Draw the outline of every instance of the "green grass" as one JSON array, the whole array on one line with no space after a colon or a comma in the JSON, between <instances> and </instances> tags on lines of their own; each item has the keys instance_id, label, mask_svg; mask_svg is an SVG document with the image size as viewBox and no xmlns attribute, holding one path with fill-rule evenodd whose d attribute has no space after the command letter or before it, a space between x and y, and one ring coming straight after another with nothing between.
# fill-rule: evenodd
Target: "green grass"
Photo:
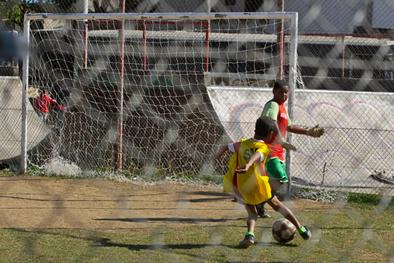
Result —
<instances>
[{"instance_id":1,"label":"green grass","mask_svg":"<svg viewBox=\"0 0 394 263\"><path fill-rule=\"evenodd\" d=\"M343 262L394 262L394 209L393 200L387 200L378 195L349 194L346 203L339 202L329 209L315 209L306 207L299 215L300 220L311 226L313 233L313 239L305 242L297 235L293 241L285 245L280 245L271 239L271 224L274 219L258 219L256 231L257 244L245 250L237 248L237 244L242 238L245 228L245 221L241 219L234 221L225 221L221 224L211 226L202 224L185 224L181 222L177 225L170 224L163 226L146 227L147 223L141 222L141 228L95 231L80 229L0 229L0 262L156 262ZM12 175L5 172L0 176L8 176Z\"/></svg>"},{"instance_id":2,"label":"green grass","mask_svg":"<svg viewBox=\"0 0 394 263\"><path fill-rule=\"evenodd\" d=\"M389 262L393 255L394 240L393 213L388 211L374 215L373 207L356 208L346 207L341 211L331 211L307 212L303 214L304 219L321 223L314 226L314 238L306 243L298 236L290 243L286 245L279 245L270 239L270 226L260 219L256 233L260 241L255 246L245 250L236 248L244 230L244 220L218 226L190 225L171 227L158 227L151 229L141 229L98 231L76 230L46 230L0 229L0 245L1 257L0 262L246 262L376 262ZM363 215L364 220L359 221L352 218L356 214ZM262 236L268 239L261 241Z\"/></svg>"},{"instance_id":3,"label":"green grass","mask_svg":"<svg viewBox=\"0 0 394 263\"><path fill-rule=\"evenodd\" d=\"M305 242L298 235L293 241L286 245L280 245L271 240L270 227L271 220L258 220L256 237L259 241L255 246L245 250L235 247L241 238L244 231L244 220L233 221L216 226L180 224L176 226L167 225L150 229L145 228L104 231L96 231L64 229L0 229L0 247L1 255L0 262L390 262L393 258L394 245L393 210L376 211L376 206L369 204L354 204L348 203L343 207L339 207L327 210L307 210L302 213L301 218L303 222L313 222L312 227L314 235L313 239Z\"/></svg>"},{"instance_id":4,"label":"green grass","mask_svg":"<svg viewBox=\"0 0 394 263\"><path fill-rule=\"evenodd\" d=\"M347 198L348 202L359 204L364 204L379 205L380 203L387 204L387 206L393 208L394 206L394 199L392 198L383 197L379 195L372 194L358 193L348 193Z\"/></svg>"}]
</instances>

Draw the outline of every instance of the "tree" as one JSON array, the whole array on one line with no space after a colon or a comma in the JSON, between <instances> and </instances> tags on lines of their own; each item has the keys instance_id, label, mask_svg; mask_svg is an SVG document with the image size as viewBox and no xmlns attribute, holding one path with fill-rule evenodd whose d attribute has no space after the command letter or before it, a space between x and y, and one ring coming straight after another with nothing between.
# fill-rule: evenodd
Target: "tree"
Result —
<instances>
[{"instance_id":1,"label":"tree","mask_svg":"<svg viewBox=\"0 0 394 263\"><path fill-rule=\"evenodd\" d=\"M15 29L23 29L23 24L24 14L27 12L35 13L54 12L64 13L72 11L72 7L76 0L66 0L68 1L60 0L21 0L23 1L14 0L8 1L4 0L0 0L0 13L1 17L6 17L9 24L13 25Z\"/></svg>"}]
</instances>

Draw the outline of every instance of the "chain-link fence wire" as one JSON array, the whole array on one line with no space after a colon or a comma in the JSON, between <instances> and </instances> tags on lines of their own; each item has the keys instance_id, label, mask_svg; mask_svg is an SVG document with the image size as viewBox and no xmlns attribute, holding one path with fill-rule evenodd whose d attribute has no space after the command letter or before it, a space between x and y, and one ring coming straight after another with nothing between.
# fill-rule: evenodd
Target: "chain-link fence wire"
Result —
<instances>
[{"instance_id":1,"label":"chain-link fence wire","mask_svg":"<svg viewBox=\"0 0 394 263\"><path fill-rule=\"evenodd\" d=\"M257 117L264 102L271 98L266 96L259 101L255 100L253 107L257 108L257 114L246 116L246 109L256 95L250 95L241 100L237 91L229 96L222 93L215 106L206 89L204 72L206 64L206 41L195 41L193 34L207 33L207 24L184 23L170 24L157 21L140 22L125 25L135 29L138 35L144 27L154 32L192 30L189 42L165 39L160 34L146 44L144 38L139 38L125 46L125 83L126 111L124 122L124 169L133 172L150 172L160 170L170 174L186 173L203 174L223 171L212 161L208 161L218 144L224 141L227 135L234 141L247 134L251 136L245 127L235 136L231 128L221 128L224 123L236 123L240 126L248 126L251 119ZM84 35L83 24L76 21L37 20L32 26L31 38L32 48L30 72L30 83L33 89L49 89L53 97L61 104L67 104L68 112L54 110L48 121L54 132L29 153L30 163L41 165L52 161L54 157L74 163L83 170L112 169L117 161L117 144L118 76L116 68L119 62L119 40L111 35L120 26L116 21L88 21L89 39L85 50L82 45ZM341 159L344 170L339 172L338 155L328 149L331 143L326 143L314 152L298 156L293 163L303 163L305 159L317 160L315 152L324 151L326 161L312 164L314 173L307 178L300 176L303 181L313 185L324 182L324 186L334 186L328 174L347 174L342 177L351 182L351 170L363 164L361 170L352 171L368 181L360 181L358 187L372 186L368 180L372 178L385 186L392 181L390 142L392 127L392 97L388 94L376 95L372 94L335 92L337 93L307 93L296 100L296 110L304 108L304 112L295 113L294 121L306 125L320 124L324 127L333 129L333 137L343 146L343 155L352 156L349 160ZM275 72L277 46L273 44L258 45L252 42L221 42L210 40L209 70L236 75ZM218 24L213 22L210 26L213 33L220 32L228 34L241 30L250 33L275 32L275 23L256 21L249 23L223 20ZM364 165L365 158L348 154L354 152L348 145L361 142L355 152L359 154L375 147L385 158L376 159L376 154ZM227 76L215 79L217 85L251 85L250 81ZM366 143L372 142L371 135L361 133L349 135L346 129L363 130L373 130L377 135L374 147ZM322 82L339 88L327 74L325 79L319 78L306 87L321 88ZM352 88L361 90L370 85L371 79L361 77ZM336 44L324 61L331 61L341 49L341 44ZM387 45L381 44L379 54L374 60L381 58L380 54L387 51ZM294 177L304 171L295 164ZM318 72L328 72L324 62ZM379 131L385 131L387 139L382 138ZM222 109L215 108L219 102L225 105ZM221 111L230 115L217 118ZM286 64L290 54L287 46ZM85 60L83 52L90 52ZM354 187L352 182L343 187ZM319 43L319 37L312 41ZM170 47L177 48L173 53ZM296 94L305 94L298 90ZM263 85L258 82L252 85Z\"/></svg>"},{"instance_id":2,"label":"chain-link fence wire","mask_svg":"<svg viewBox=\"0 0 394 263\"><path fill-rule=\"evenodd\" d=\"M132 113L139 113L132 124L141 128L130 132L136 139L131 142L126 142L125 149L137 149L146 143L155 149L152 155L143 151L127 152L125 164L132 163L130 167L141 167L146 174L156 173L158 161L170 167L172 173L187 171L212 172L212 165L221 175L226 169L226 159L216 164L208 160L218 143L226 143L231 140L212 107L204 86L204 75L197 75L186 81L190 88L189 92L165 91L166 103L156 98L157 93L163 96L163 90L146 92L146 96L135 97L132 102L148 110L144 112L137 110ZM335 127L323 124L327 132L322 139L312 139L302 136L293 136L293 142L301 146L299 152L295 152L293 160L295 167L293 176L295 183L303 185L332 187L334 182L339 184L339 188L363 188L372 186L376 193L381 192L373 185L382 179L378 186L389 187L392 176L392 145L393 129L379 127L372 129L368 126L371 119L380 123L391 124L392 118L388 113L393 112L373 103L376 99L365 101L364 96L361 112L365 112L368 117L367 127ZM114 129L107 130L107 126L114 126L110 112L93 109L85 110L82 105L77 111L63 113L59 112L52 115L50 120L53 132L47 139L29 153L31 163L42 164L49 170L49 163L54 163L54 173L59 172L59 166L63 173L69 169L79 169L67 162L81 160L90 168L97 165L100 158L100 166L113 167L115 144L108 145L108 138L113 139L116 133ZM314 236L332 250L332 254L341 254L341 260L346 261L356 251L372 240L376 245L376 249L390 255L376 232L365 223L367 219L378 215L379 211L385 211L392 197L383 198L372 215L363 215L354 210L347 211L348 216L363 227L363 234L347 255L340 252L340 244L332 243L321 235L322 229L316 226ZM62 214L58 208L62 207L64 196L35 184L33 191L52 194L53 210L35 227L44 227L52 224L54 220L60 218L68 223L75 222L84 228L84 222L78 222L78 214ZM345 89L368 90L387 91L386 86L374 86L369 73L356 75L357 80L347 82ZM338 83L343 83L327 74L327 70L318 70L319 79L305 83L307 88L325 89L320 85L327 85L331 89L341 89ZM188 104L188 118L179 120L175 115L169 119L161 118L177 111L179 104L174 104L174 98L181 99L182 109ZM124 209L126 200L123 196L117 196L115 189L109 189L106 184L99 188L107 192L106 195L114 198L119 209ZM345 116L349 108L326 110L326 119L344 117L343 125L349 121ZM161 229L159 226L152 244L158 248L166 246ZM26 251L32 254L37 254L34 245L36 240L24 240ZM86 238L103 245L107 242L98 235L94 234ZM211 237L213 244L220 244L220 230L212 232ZM177 205L179 213L184 213L191 207L178 200ZM81 191L75 184L71 184L63 191L70 194ZM295 114L295 123L307 124L300 114ZM183 165L178 167L175 160L181 156L187 156ZM338 202L333 210L332 216L347 203ZM325 67L328 58L322 58L317 61L318 67ZM97 158L95 150L104 147L106 154ZM336 97L339 101L348 100L347 95L339 92ZM95 101L99 97L107 101L109 94L100 94L90 99ZM88 260L93 249L87 249L81 258ZM315 243L306 243L301 247L306 253ZM252 131L253 123L240 123L248 131ZM14 188L9 184L3 184L2 193ZM331 219L329 215L316 224L323 225ZM13 221L11 215L3 215L4 221ZM258 261L261 255L252 254L250 259ZM244 258L234 258L228 255L227 261L242 260ZM292 257L284 253L282 260L285 261ZM325 48L314 46L312 53ZM338 151L338 145L345 147L347 151ZM111 177L112 172L104 172L104 176ZM159 143L166 140L172 142L167 145ZM52 160L53 155L65 160ZM137 160L153 160L150 164ZM268 233L262 233L267 242ZM93 132L85 127L95 127ZM347 165L338 166L338 161ZM259 108L265 100L258 102ZM18 107L11 110L18 113ZM329 116L333 110L338 113ZM356 120L366 120L358 116ZM71 137L79 140L71 142ZM66 154L76 150L76 154ZM366 83L359 86L353 83ZM151 5L154 1L145 1ZM174 261L179 258L174 254ZM197 88L203 91L194 92ZM9 129L3 134L9 134ZM303 171L309 171L306 176ZM355 93L354 97L361 96ZM371 179L370 174L376 178ZM384 87L378 89L372 87Z\"/></svg>"},{"instance_id":3,"label":"chain-link fence wire","mask_svg":"<svg viewBox=\"0 0 394 263\"><path fill-rule=\"evenodd\" d=\"M125 141L124 149L133 149L125 154L126 169L145 169L145 167L160 167L173 173L186 172L212 171L206 161L218 141L225 133L218 123L205 90L203 75L204 56L195 49L190 54L185 50L178 50L172 53L176 62L157 56L157 51L168 53L168 44L160 41L150 42L145 52L153 57L139 57L126 57L127 84L131 87L126 95L129 99L130 110L125 121L126 128L125 135L132 139ZM105 60L117 56L117 41L105 42L99 36L91 35L90 50L110 50L99 54L104 58L97 59L93 53L83 63L96 63L90 69L83 71L75 68L75 62L80 63L82 48L74 46L83 38L81 28L70 26L76 28L70 36L64 35L66 24L57 24L52 21L32 23L32 37L37 56L32 60L31 82L34 88L50 89L54 97L62 104L72 92L68 103L73 104L72 114L54 111L49 121L56 132L30 154L30 162L35 163L46 162L55 155L63 156L67 160L77 163L83 169L95 167L114 167L116 146L117 93L117 74L113 67L117 64ZM350 78L353 84L340 77L341 85L346 84L350 87L343 89L368 90L373 89L375 76L391 73L382 70L379 66L391 52L389 41L383 34L379 37L366 39L340 37L341 42L336 43L337 37L313 37L301 35L299 53L303 52L302 45L306 45L319 52L308 51L304 61L319 61L317 65L306 65L317 70L312 82L304 83L307 88L324 89L342 89L337 83L337 79L330 75L332 71L331 64L344 66L344 54L347 42L355 44L353 48L366 56L352 61L363 68L357 78ZM335 124L349 122L345 112L349 107L359 112L353 116L360 124L355 128L364 129L391 130L391 108L377 107L373 105L372 98L343 104L340 98L333 97L320 103L324 109L333 100L338 105L323 115L332 120L341 116ZM229 71L238 74L242 72L262 73L269 62L263 60L262 64L255 58L251 67L230 59L222 69L220 60L214 61L213 45L219 45L215 52L228 56L250 48L227 43L222 45L211 43L211 68L220 72ZM382 182L391 180L391 169L386 169L391 160L384 160L385 164L379 165L369 165L368 174ZM329 31L335 28L328 23L333 19L319 21L317 29L310 24L301 21L301 31ZM238 23L219 23L216 30L212 22L211 31L224 30L229 32L243 29L245 25ZM91 30L118 28L118 23L94 21L89 26ZM216 78L221 85L249 85L252 83L232 78ZM141 70L140 64L149 65L150 72L161 72L165 69L173 71L168 75L154 73L147 77ZM274 32L275 26L256 23L256 32ZM346 3L346 9L349 14L355 10L366 11L362 7L370 7L364 3L356 6ZM137 29L145 26L151 30L158 26L153 23L143 24L136 24ZM166 30L184 30L178 25L165 25ZM37 50L52 50L62 50L61 55L55 52L40 54ZM302 66L303 54L299 56L301 74L306 70ZM133 53L136 46L126 46L126 52ZM314 165L325 174L328 163L323 163L324 168ZM270 57L274 58L277 47L273 44ZM184 45L200 46L204 43L192 42ZM207 25L201 24L198 30L207 31ZM266 46L261 49L266 55L271 46ZM107 7L114 6L112 2L101 2ZM310 12L316 9L323 8L319 5L313 5ZM327 11L339 4L336 2L327 7ZM48 76L42 76L40 72L51 71ZM372 56L368 51L371 46L375 52ZM35 32L35 27L48 29ZM104 86L101 90L91 88L97 86ZM84 125L95 129L83 130ZM143 45L144 39L140 39L139 46ZM369 111L369 115L363 115L363 111ZM294 115L296 120L303 116ZM351 136L354 141L362 140ZM254 54L261 47L255 47ZM179 52L186 57L179 58ZM362 157L355 160L361 163ZM155 88L144 89L150 85ZM364 96L355 94L348 94L352 96ZM105 70L96 70L101 66ZM138 132L132 127L139 127ZM306 120L299 123L310 123ZM182 163L178 160L182 155ZM72 80L77 78L79 83ZM295 10L301 6L294 6ZM153 156L153 161L148 161Z\"/></svg>"},{"instance_id":4,"label":"chain-link fence wire","mask_svg":"<svg viewBox=\"0 0 394 263\"><path fill-rule=\"evenodd\" d=\"M314 138L303 135L293 135L293 141L298 150L292 153L291 174L295 184L324 187L352 189L363 189L367 191L378 192L384 189L392 190L392 180L393 166L391 149L393 140L392 117L388 117L392 111L393 97L391 93L364 93L356 92L296 90L293 123L307 127L312 127L318 124L325 128L326 132L321 138ZM226 87L209 87L211 101L217 114L229 136L233 139L253 136L253 124L250 120L258 117L262 111L261 101L267 101L272 98L272 90L259 88L253 89Z\"/></svg>"}]
</instances>

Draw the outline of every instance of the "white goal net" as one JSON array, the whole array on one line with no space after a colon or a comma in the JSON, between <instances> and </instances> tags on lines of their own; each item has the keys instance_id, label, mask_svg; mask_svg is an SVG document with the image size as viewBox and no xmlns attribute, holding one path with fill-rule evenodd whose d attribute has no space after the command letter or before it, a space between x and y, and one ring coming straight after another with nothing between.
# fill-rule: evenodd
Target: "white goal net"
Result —
<instances>
[{"instance_id":1,"label":"white goal net","mask_svg":"<svg viewBox=\"0 0 394 263\"><path fill-rule=\"evenodd\" d=\"M61 107L55 103L51 104L46 124L52 131L49 136L27 154L28 163L40 165L52 163L54 158L68 161L84 170L102 170L121 169L133 172L160 171L167 173L213 173L224 166L213 163L212 154L219 143L230 142L210 102L206 87L212 85L267 87L281 73L294 87L296 67L296 13L255 13L251 14L229 13L217 14L71 14L67 15L45 14L29 14L26 25L30 54L24 77L30 89L47 90L49 94ZM282 38L286 38L286 44L280 45ZM39 97L29 98L33 104Z\"/></svg>"}]
</instances>

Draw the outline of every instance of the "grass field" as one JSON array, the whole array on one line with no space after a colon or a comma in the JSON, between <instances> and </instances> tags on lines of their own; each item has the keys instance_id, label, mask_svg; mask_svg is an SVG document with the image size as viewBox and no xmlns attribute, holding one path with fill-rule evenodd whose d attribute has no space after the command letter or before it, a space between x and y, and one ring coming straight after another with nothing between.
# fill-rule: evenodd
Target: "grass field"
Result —
<instances>
[{"instance_id":1,"label":"grass field","mask_svg":"<svg viewBox=\"0 0 394 263\"><path fill-rule=\"evenodd\" d=\"M15 177L7 174L0 177L0 249L1 253L0 262L394 262L394 205L391 198L381 199L377 196L350 195L346 201L335 203L326 203L308 200L296 199L286 202L304 223L312 227L313 239L305 242L298 236L291 242L285 245L280 245L271 238L271 224L279 215L272 211L273 219L258 219L256 235L258 243L249 249L240 249L236 246L242 238L245 230L244 211L240 205L232 202L230 198L222 194L219 186L206 185L182 184L171 182L161 182L156 184L124 183L98 179L68 179L37 177Z\"/></svg>"}]
</instances>

